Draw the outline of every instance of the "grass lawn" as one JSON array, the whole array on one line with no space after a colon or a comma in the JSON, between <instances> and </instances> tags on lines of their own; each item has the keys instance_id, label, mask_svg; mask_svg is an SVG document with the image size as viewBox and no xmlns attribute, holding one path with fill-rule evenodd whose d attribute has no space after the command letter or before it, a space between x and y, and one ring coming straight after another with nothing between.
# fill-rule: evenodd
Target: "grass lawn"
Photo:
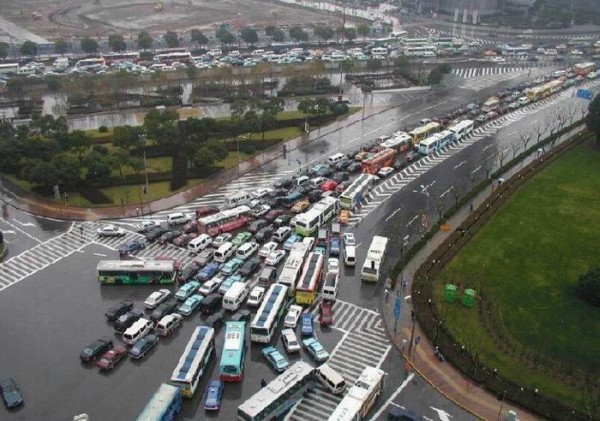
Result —
<instances>
[{"instance_id":1,"label":"grass lawn","mask_svg":"<svg viewBox=\"0 0 600 421\"><path fill-rule=\"evenodd\" d=\"M578 277L594 265L599 265L598 240L600 236L600 193L597 184L600 174L600 150L587 144L575 148L536 176L511 198L446 267L436 282L436 302L442 302L443 284L460 282L463 287L472 287L493 301L498 311L495 322L496 329L502 329L523 346L560 362L564 369L578 369L595 379L600 375L600 310L575 296ZM458 305L442 305L447 313L445 324L457 339L475 353L486 366L496 368L503 377L512 378L527 387L535 387L563 401L580 408L586 405L584 393L527 367L501 352L481 324L476 310L470 310Z\"/></svg>"}]
</instances>

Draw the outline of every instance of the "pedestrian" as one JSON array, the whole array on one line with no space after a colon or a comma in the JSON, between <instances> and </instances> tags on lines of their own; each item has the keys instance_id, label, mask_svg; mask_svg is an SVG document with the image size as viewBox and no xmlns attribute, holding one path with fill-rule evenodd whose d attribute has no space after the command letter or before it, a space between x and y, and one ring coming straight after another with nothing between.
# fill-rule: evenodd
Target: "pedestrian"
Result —
<instances>
[{"instance_id":1,"label":"pedestrian","mask_svg":"<svg viewBox=\"0 0 600 421\"><path fill-rule=\"evenodd\" d=\"M473 211L474 206L473 203L470 203L470 212L474 212Z\"/></svg>"},{"instance_id":2,"label":"pedestrian","mask_svg":"<svg viewBox=\"0 0 600 421\"><path fill-rule=\"evenodd\" d=\"M83 235L84 231L84 226L81 224L79 224L80 235L84 236Z\"/></svg>"},{"instance_id":3,"label":"pedestrian","mask_svg":"<svg viewBox=\"0 0 600 421\"><path fill-rule=\"evenodd\" d=\"M386 303L387 302L389 295L389 288L386 287L384 293Z\"/></svg>"},{"instance_id":4,"label":"pedestrian","mask_svg":"<svg viewBox=\"0 0 600 421\"><path fill-rule=\"evenodd\" d=\"M261 387L264 388L267 384L266 380L264 379L265 378L261 379Z\"/></svg>"},{"instance_id":5,"label":"pedestrian","mask_svg":"<svg viewBox=\"0 0 600 421\"><path fill-rule=\"evenodd\" d=\"M140 215L140 211L139 207L136 207L136 215L139 216Z\"/></svg>"}]
</instances>

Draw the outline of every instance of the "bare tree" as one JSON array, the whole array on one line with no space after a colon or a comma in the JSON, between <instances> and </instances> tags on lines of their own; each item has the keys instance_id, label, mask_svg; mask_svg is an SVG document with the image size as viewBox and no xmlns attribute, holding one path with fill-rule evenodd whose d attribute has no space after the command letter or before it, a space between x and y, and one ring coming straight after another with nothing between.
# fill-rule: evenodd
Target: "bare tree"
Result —
<instances>
[{"instance_id":1,"label":"bare tree","mask_svg":"<svg viewBox=\"0 0 600 421\"><path fill-rule=\"evenodd\" d=\"M573 106L567 108L566 113L567 117L569 121L569 125L571 125L574 123L576 114L577 112L577 108Z\"/></svg>"},{"instance_id":2,"label":"bare tree","mask_svg":"<svg viewBox=\"0 0 600 421\"><path fill-rule=\"evenodd\" d=\"M580 119L584 119L586 116L588 112L588 108L586 104L584 103L579 103L578 107L577 108L577 112L579 113L580 117Z\"/></svg>"},{"instance_id":3,"label":"bare tree","mask_svg":"<svg viewBox=\"0 0 600 421\"><path fill-rule=\"evenodd\" d=\"M520 132L519 135L521 142L523 144L523 148L525 152L527 150L527 146L530 141L532 137L532 134L528 131L526 132ZM538 140L539 142L539 137Z\"/></svg>"},{"instance_id":4,"label":"bare tree","mask_svg":"<svg viewBox=\"0 0 600 421\"><path fill-rule=\"evenodd\" d=\"M536 144L540 142L541 137L548 131L549 127L548 121L547 120L543 121L538 120L533 124L533 128L536 134Z\"/></svg>"},{"instance_id":5,"label":"bare tree","mask_svg":"<svg viewBox=\"0 0 600 421\"><path fill-rule=\"evenodd\" d=\"M511 146L513 153L512 157L513 159L516 158L517 154L517 153L521 147L518 143L512 143Z\"/></svg>"}]
</instances>

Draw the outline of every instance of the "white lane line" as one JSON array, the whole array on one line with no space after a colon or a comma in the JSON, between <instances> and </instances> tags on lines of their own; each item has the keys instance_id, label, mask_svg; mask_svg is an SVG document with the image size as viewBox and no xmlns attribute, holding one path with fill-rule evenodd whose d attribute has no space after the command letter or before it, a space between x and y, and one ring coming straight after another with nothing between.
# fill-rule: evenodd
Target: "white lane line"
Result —
<instances>
[{"instance_id":1,"label":"white lane line","mask_svg":"<svg viewBox=\"0 0 600 421\"><path fill-rule=\"evenodd\" d=\"M385 411L390 404L402 391L414 377L414 373L410 373L409 375L401 385L380 408L370 419L370 421L374 421L378 419L381 414Z\"/></svg>"},{"instance_id":2,"label":"white lane line","mask_svg":"<svg viewBox=\"0 0 600 421\"><path fill-rule=\"evenodd\" d=\"M42 244L42 241L34 237L14 224L13 224L7 220L0 218L0 220L4 221L5 223L13 228L18 231L35 241L40 244ZM14 221L18 222L17 220L13 219Z\"/></svg>"},{"instance_id":3,"label":"white lane line","mask_svg":"<svg viewBox=\"0 0 600 421\"><path fill-rule=\"evenodd\" d=\"M386 223L388 221L397 213L403 208L400 207L392 213L389 217L385 219Z\"/></svg>"}]
</instances>

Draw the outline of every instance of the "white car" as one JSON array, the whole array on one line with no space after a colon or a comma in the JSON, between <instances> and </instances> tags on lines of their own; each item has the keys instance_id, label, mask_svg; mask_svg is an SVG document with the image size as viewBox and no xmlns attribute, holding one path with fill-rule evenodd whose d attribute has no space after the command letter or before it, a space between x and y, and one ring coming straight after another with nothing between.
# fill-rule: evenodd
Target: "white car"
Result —
<instances>
[{"instance_id":1,"label":"white car","mask_svg":"<svg viewBox=\"0 0 600 421\"><path fill-rule=\"evenodd\" d=\"M207 281L200 287L199 292L201 294L205 296L207 296L216 291L217 291L220 286L220 282L213 278L213 279Z\"/></svg>"},{"instance_id":2,"label":"white car","mask_svg":"<svg viewBox=\"0 0 600 421\"><path fill-rule=\"evenodd\" d=\"M270 210L271 209L269 205L260 205L256 207L251 211L251 212L254 217L259 218L267 214Z\"/></svg>"},{"instance_id":3,"label":"white car","mask_svg":"<svg viewBox=\"0 0 600 421\"><path fill-rule=\"evenodd\" d=\"M167 221L168 225L175 225L184 224L191 221L191 217L188 215L182 212L176 212L167 215Z\"/></svg>"},{"instance_id":4,"label":"white car","mask_svg":"<svg viewBox=\"0 0 600 421\"><path fill-rule=\"evenodd\" d=\"M313 249L312 248L315 242L315 238L313 237L307 237L303 238L302 242L307 245L309 251Z\"/></svg>"},{"instance_id":5,"label":"white car","mask_svg":"<svg viewBox=\"0 0 600 421\"><path fill-rule=\"evenodd\" d=\"M220 234L214 238L211 244L213 247L217 249L226 242L230 241L231 237L232 239L232 234L230 233L224 233Z\"/></svg>"},{"instance_id":6,"label":"white car","mask_svg":"<svg viewBox=\"0 0 600 421\"><path fill-rule=\"evenodd\" d=\"M265 243L259 251L258 253L260 257L266 257L270 255L271 253L277 249L278 245L276 242L271 241L266 243Z\"/></svg>"},{"instance_id":7,"label":"white car","mask_svg":"<svg viewBox=\"0 0 600 421\"><path fill-rule=\"evenodd\" d=\"M101 237L117 237L126 235L126 231L122 228L118 227L114 225L105 225L103 226L97 230L97 234Z\"/></svg>"},{"instance_id":8,"label":"white car","mask_svg":"<svg viewBox=\"0 0 600 421\"><path fill-rule=\"evenodd\" d=\"M282 260L285 257L286 253L284 250L274 250L269 254L265 260L265 264L268 266L276 267Z\"/></svg>"},{"instance_id":9,"label":"white car","mask_svg":"<svg viewBox=\"0 0 600 421\"><path fill-rule=\"evenodd\" d=\"M264 187L266 188L259 188L249 194L255 199L259 199L265 196L274 191L274 189L269 187Z\"/></svg>"},{"instance_id":10,"label":"white car","mask_svg":"<svg viewBox=\"0 0 600 421\"><path fill-rule=\"evenodd\" d=\"M296 305L291 305L288 311L284 320L284 327L292 328L296 328L298 321L299 318L303 310L302 306Z\"/></svg>"},{"instance_id":11,"label":"white car","mask_svg":"<svg viewBox=\"0 0 600 421\"><path fill-rule=\"evenodd\" d=\"M265 288L259 286L255 286L250 293L247 301L247 305L250 306L254 307L258 307L262 301L264 297L265 292Z\"/></svg>"},{"instance_id":12,"label":"white car","mask_svg":"<svg viewBox=\"0 0 600 421\"><path fill-rule=\"evenodd\" d=\"M340 266L339 259L335 258L328 258L328 271L334 273L339 273Z\"/></svg>"},{"instance_id":13,"label":"white car","mask_svg":"<svg viewBox=\"0 0 600 421\"><path fill-rule=\"evenodd\" d=\"M345 245L350 246L356 246L355 238L353 233L344 233L343 236L343 241Z\"/></svg>"},{"instance_id":14,"label":"white car","mask_svg":"<svg viewBox=\"0 0 600 421\"><path fill-rule=\"evenodd\" d=\"M387 177L388 176L394 172L394 168L392 167L382 167L377 173L377 175L383 178Z\"/></svg>"},{"instance_id":15,"label":"white car","mask_svg":"<svg viewBox=\"0 0 600 421\"><path fill-rule=\"evenodd\" d=\"M138 232L146 231L154 227L156 227L160 225L157 221L151 220L146 220L139 223L141 224L136 225L136 228Z\"/></svg>"},{"instance_id":16,"label":"white car","mask_svg":"<svg viewBox=\"0 0 600 421\"><path fill-rule=\"evenodd\" d=\"M283 329L281 332L281 340L284 347L287 353L291 353L300 352L301 347L293 330L291 329Z\"/></svg>"},{"instance_id":17,"label":"white car","mask_svg":"<svg viewBox=\"0 0 600 421\"><path fill-rule=\"evenodd\" d=\"M171 292L167 289L161 289L154 292L148 296L144 303L145 307L149 309L153 309L157 307L160 303L164 302L167 298L171 296Z\"/></svg>"}]
</instances>

